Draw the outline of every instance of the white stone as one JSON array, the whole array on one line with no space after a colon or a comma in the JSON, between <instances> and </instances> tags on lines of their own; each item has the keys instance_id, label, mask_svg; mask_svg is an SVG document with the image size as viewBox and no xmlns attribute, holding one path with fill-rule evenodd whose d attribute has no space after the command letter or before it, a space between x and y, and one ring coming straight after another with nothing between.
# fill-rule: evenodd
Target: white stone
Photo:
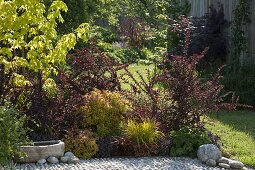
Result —
<instances>
[{"instance_id":1,"label":"white stone","mask_svg":"<svg viewBox=\"0 0 255 170\"><path fill-rule=\"evenodd\" d=\"M39 164L43 164L47 162L46 159L41 159L36 162Z\"/></svg>"},{"instance_id":2,"label":"white stone","mask_svg":"<svg viewBox=\"0 0 255 170\"><path fill-rule=\"evenodd\" d=\"M71 152L66 152L64 155L65 156L72 157L76 156Z\"/></svg>"},{"instance_id":3,"label":"white stone","mask_svg":"<svg viewBox=\"0 0 255 170\"><path fill-rule=\"evenodd\" d=\"M221 158L221 152L218 147L212 144L208 144L204 145L201 145L198 150L197 153L198 158L201 162L205 163L207 160L212 159L216 161Z\"/></svg>"},{"instance_id":4,"label":"white stone","mask_svg":"<svg viewBox=\"0 0 255 170\"><path fill-rule=\"evenodd\" d=\"M230 169L230 165L229 165L225 163L219 163L219 165L218 163L219 167L227 169Z\"/></svg>"},{"instance_id":5,"label":"white stone","mask_svg":"<svg viewBox=\"0 0 255 170\"><path fill-rule=\"evenodd\" d=\"M56 157L50 156L52 157L47 158L47 161L50 163L55 164L59 162L59 161Z\"/></svg>"},{"instance_id":6,"label":"white stone","mask_svg":"<svg viewBox=\"0 0 255 170\"><path fill-rule=\"evenodd\" d=\"M229 159L225 157L222 157L218 160L217 161L218 163L222 163L229 164L230 159Z\"/></svg>"},{"instance_id":7,"label":"white stone","mask_svg":"<svg viewBox=\"0 0 255 170\"><path fill-rule=\"evenodd\" d=\"M231 160L229 163L230 167L233 168L237 169L241 169L245 166L244 165L242 162L238 161Z\"/></svg>"}]
</instances>

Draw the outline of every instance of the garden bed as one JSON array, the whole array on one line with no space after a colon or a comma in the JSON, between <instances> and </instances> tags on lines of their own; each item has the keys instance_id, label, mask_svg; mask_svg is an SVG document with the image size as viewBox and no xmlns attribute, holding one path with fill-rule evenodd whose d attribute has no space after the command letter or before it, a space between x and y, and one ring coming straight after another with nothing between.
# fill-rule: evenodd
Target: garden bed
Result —
<instances>
[{"instance_id":1,"label":"garden bed","mask_svg":"<svg viewBox=\"0 0 255 170\"><path fill-rule=\"evenodd\" d=\"M1 1L0 6L2 10L0 26L0 58L0 140L0 161L0 165L4 165L18 157L21 163L38 162L34 164L21 164L16 167L31 169L47 167L55 169L63 168L94 169L151 169L204 169L206 165L213 168L217 167L241 169L245 166L242 162L231 160L221 155L239 160L254 167L254 150L253 129L248 133L234 132L243 128L235 125L223 126L222 131L230 130L230 134L217 138L218 131L207 125L203 119L208 112L217 113L221 110L233 111L240 107L248 108L248 105L238 103L239 99L232 90L228 93L223 84L223 67L216 68L214 73L204 75L207 71L202 68L212 66L218 59L225 61L227 49L224 33L225 24L223 6L218 10L212 6L208 15L198 20L184 16L189 12L190 6L188 0L184 3L180 3L176 0L169 1L157 0L153 3L124 1L108 1L104 3L93 1L83 4L83 0L71 5L66 1L72 9L78 6L87 10L94 6L91 16L83 14L89 23L74 26L61 24L68 15L62 15L68 6L62 1L42 1L28 0L24 1ZM229 72L237 72L240 68L232 67L230 62ZM103 17L108 26L97 23ZM68 21L72 21L80 15L76 15ZM25 144L33 142L33 147ZM244 7L241 2L237 8ZM145 62L149 65L138 65ZM237 122L241 127L243 122ZM71 32L64 30L68 27ZM223 125L216 121L216 125ZM234 143L229 141L233 138ZM195 159L197 156L200 162Z\"/></svg>"}]
</instances>

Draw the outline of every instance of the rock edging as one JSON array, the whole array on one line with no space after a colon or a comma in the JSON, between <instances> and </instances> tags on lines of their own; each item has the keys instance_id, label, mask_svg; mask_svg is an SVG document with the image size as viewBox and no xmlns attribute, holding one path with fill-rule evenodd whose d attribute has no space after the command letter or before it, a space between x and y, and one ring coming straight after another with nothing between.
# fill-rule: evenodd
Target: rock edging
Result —
<instances>
[{"instance_id":1,"label":"rock edging","mask_svg":"<svg viewBox=\"0 0 255 170\"><path fill-rule=\"evenodd\" d=\"M244 168L244 164L242 162L235 160L230 159L225 157L222 157L222 154L220 150L216 145L211 144L207 144L205 145L201 145L198 150L197 153L198 158L201 162L206 164L208 166L213 167L218 166L221 168L230 169L234 169L239 170Z\"/></svg>"},{"instance_id":2,"label":"rock edging","mask_svg":"<svg viewBox=\"0 0 255 170\"><path fill-rule=\"evenodd\" d=\"M65 156L63 156L58 159L57 157L51 156L46 159L42 159L37 161L37 164L46 164L44 163L56 164L60 162L63 163L74 164L79 163L80 160L71 152L67 152L63 155Z\"/></svg>"}]
</instances>

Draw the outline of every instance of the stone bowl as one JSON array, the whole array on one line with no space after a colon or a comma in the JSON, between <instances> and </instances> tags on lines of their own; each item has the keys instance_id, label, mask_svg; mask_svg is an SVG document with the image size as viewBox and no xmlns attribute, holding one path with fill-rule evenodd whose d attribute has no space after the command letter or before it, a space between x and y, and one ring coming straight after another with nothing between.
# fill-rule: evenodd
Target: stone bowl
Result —
<instances>
[{"instance_id":1,"label":"stone bowl","mask_svg":"<svg viewBox=\"0 0 255 170\"><path fill-rule=\"evenodd\" d=\"M59 158L64 155L65 147L65 143L59 140L53 140L51 141L46 141L34 142L33 145L29 146L21 146L20 148L21 152L24 152L27 156L24 158L19 158L17 161L17 162L22 163L32 163L36 162L41 159L46 159L51 156L53 156Z\"/></svg>"}]
</instances>

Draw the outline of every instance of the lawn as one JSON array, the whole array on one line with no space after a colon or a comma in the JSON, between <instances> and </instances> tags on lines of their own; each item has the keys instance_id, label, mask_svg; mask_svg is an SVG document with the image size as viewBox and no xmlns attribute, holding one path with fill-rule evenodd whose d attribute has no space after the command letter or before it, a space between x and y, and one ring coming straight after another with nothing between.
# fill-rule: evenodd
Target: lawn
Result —
<instances>
[{"instance_id":1,"label":"lawn","mask_svg":"<svg viewBox=\"0 0 255 170\"><path fill-rule=\"evenodd\" d=\"M148 69L152 69L154 68L153 65L147 65L137 64L133 64L128 67L128 68L130 72L131 72L135 79L137 79L139 81L140 79L138 73L137 75L137 70L145 79L146 80L147 75L147 71ZM123 89L128 89L131 87L126 83L122 83L121 85ZM123 70L121 70L117 73L120 75L125 73L125 71ZM131 83L131 80L126 76L124 77L127 78L128 78Z\"/></svg>"},{"instance_id":2,"label":"lawn","mask_svg":"<svg viewBox=\"0 0 255 170\"><path fill-rule=\"evenodd\" d=\"M250 111L236 111L230 112L222 111L218 119L217 116L212 114L209 115L209 123L205 127L210 130L215 134L216 134L220 137L223 144L224 150L231 154L231 158L237 159L241 161L245 164L255 167L255 113Z\"/></svg>"}]
</instances>

